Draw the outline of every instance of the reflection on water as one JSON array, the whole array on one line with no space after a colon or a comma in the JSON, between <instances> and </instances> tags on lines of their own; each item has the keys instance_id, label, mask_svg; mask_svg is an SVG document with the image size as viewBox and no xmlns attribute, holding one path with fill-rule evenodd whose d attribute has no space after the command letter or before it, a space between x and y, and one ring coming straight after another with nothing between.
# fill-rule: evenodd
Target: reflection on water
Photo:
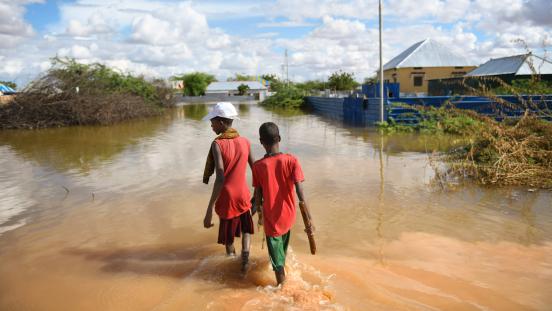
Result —
<instances>
[{"instance_id":1,"label":"reflection on water","mask_svg":"<svg viewBox=\"0 0 552 311\"><path fill-rule=\"evenodd\" d=\"M182 105L182 109L185 117L193 120L200 121L203 117L207 115L208 111L207 105L203 104L187 104L183 106Z\"/></svg>"},{"instance_id":2,"label":"reflection on water","mask_svg":"<svg viewBox=\"0 0 552 311\"><path fill-rule=\"evenodd\" d=\"M167 128L175 120L171 114L162 117L133 121L110 126L84 126L47 129L36 131L25 130L21 131L0 131L0 148L6 146L28 161L34 161L43 166L49 166L62 171L75 169L83 173L87 172L101 164L107 162L131 145L136 144L142 139L153 136L159 131Z\"/></svg>"},{"instance_id":3,"label":"reflection on water","mask_svg":"<svg viewBox=\"0 0 552 311\"><path fill-rule=\"evenodd\" d=\"M297 154L306 175L305 190L314 215L319 253L312 257L299 220L291 242L292 251L288 265L289 282L282 290L273 286L274 280L260 234L255 234L252 249L252 267L246 275L239 274L239 258L226 258L222 248L215 243L216 229L205 230L202 226L202 218L210 193L210 187L200 184L205 157L214 136L208 122L199 121L208 111L206 104L186 105L173 110L165 116L108 127L81 127L32 131L7 131L0 134L0 310L180 310L184 309L241 310L291 309L312 310L475 310L546 310L552 302L549 284L552 280L552 194L544 191L530 192L517 188L500 189L468 186L445 192L431 186L433 172L427 162L427 152L449 148L456 144L454 138L442 136L400 135L383 136L371 130L351 128L304 113L283 114L250 104L238 104L241 117L235 124L241 135L249 138L256 158L264 153L258 142L258 126L270 120L280 125L283 151Z\"/></svg>"}]
</instances>

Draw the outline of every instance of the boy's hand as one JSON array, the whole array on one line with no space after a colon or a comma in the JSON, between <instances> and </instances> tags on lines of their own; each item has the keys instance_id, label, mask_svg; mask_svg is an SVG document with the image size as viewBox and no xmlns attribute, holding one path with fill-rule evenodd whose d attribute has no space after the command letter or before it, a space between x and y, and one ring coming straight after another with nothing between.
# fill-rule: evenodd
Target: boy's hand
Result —
<instances>
[{"instance_id":1,"label":"boy's hand","mask_svg":"<svg viewBox=\"0 0 552 311\"><path fill-rule=\"evenodd\" d=\"M205 216L203 223L204 227L207 228L213 227L215 225L212 222L212 212L209 208Z\"/></svg>"}]
</instances>

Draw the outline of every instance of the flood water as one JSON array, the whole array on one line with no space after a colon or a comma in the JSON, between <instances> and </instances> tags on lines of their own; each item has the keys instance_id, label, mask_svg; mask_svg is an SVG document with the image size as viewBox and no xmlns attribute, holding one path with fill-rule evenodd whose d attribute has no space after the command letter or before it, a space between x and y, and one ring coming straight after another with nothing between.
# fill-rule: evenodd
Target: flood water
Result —
<instances>
[{"instance_id":1,"label":"flood water","mask_svg":"<svg viewBox=\"0 0 552 311\"><path fill-rule=\"evenodd\" d=\"M162 117L105 127L78 127L32 131L0 131L0 310L487 310L552 310L552 193L539 190L531 192L521 188L500 189L466 185L444 190L433 182L433 172L428 162L428 153L455 144L455 138L412 135L381 136L372 130L350 128L309 114L272 112L253 104L239 104L242 119L235 124L240 133L251 140L255 157L264 155L256 133L261 122L272 121L280 126L283 151L298 155L305 174L305 193L313 214L319 253L310 255L300 216L292 230L291 250L287 261L288 283L282 288L275 288L266 248L262 248L262 234L256 233L252 241L251 268L244 276L239 271L239 258L226 258L223 246L216 244L217 228L203 229L202 221L212 187L201 183L205 157L214 136L208 123L199 121L209 106L200 104L176 108Z\"/></svg>"}]
</instances>

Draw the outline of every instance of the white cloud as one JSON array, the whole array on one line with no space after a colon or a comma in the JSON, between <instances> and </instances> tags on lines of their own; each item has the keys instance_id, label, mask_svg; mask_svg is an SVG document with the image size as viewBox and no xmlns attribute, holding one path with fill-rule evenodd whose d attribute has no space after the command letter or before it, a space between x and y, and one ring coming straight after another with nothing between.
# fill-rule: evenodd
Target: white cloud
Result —
<instances>
[{"instance_id":1,"label":"white cloud","mask_svg":"<svg viewBox=\"0 0 552 311\"><path fill-rule=\"evenodd\" d=\"M158 19L148 14L142 17L137 18L133 23L133 32L131 36L135 42L157 45L169 45L178 40L179 34L178 29L172 27L170 23L166 21Z\"/></svg>"},{"instance_id":2,"label":"white cloud","mask_svg":"<svg viewBox=\"0 0 552 311\"><path fill-rule=\"evenodd\" d=\"M284 0L235 2L219 0L210 0L190 2L163 0L81 0L60 3L60 21L44 29L34 30L24 18L24 5L30 1L0 1L0 57L11 62L9 67L0 68L0 79L18 79L25 82L49 67L48 58L56 55L73 57L87 63L102 62L121 70L147 75L164 77L190 71L208 71L223 79L237 72L249 74L280 73L284 61L283 50L289 50L290 76L299 79L324 79L333 72L340 69L354 73L358 80L373 75L378 63L377 0ZM389 0L384 2L384 60L390 59L412 44L429 37L445 44L455 52L464 54L476 64L493 57L501 57L524 52L524 48L514 41L523 38L531 49L539 49L543 41L552 39L550 12L552 1L538 0ZM237 31L248 35L236 35L235 28L240 22L250 29ZM279 32L262 32L264 27L280 27ZM295 27L312 27L308 33ZM240 20L247 17L263 18L259 20ZM221 21L215 29L209 24ZM233 26L224 29L229 22ZM11 14L6 15L6 6Z\"/></svg>"},{"instance_id":3,"label":"white cloud","mask_svg":"<svg viewBox=\"0 0 552 311\"><path fill-rule=\"evenodd\" d=\"M6 74L6 75L10 76L18 74L23 70L23 62L20 60L5 60L2 62L2 66L0 66L0 73Z\"/></svg>"},{"instance_id":4,"label":"white cloud","mask_svg":"<svg viewBox=\"0 0 552 311\"><path fill-rule=\"evenodd\" d=\"M552 26L552 1L548 0L532 0L526 2L524 6L522 11L522 15L527 17L533 24L537 25L541 25Z\"/></svg>"},{"instance_id":5,"label":"white cloud","mask_svg":"<svg viewBox=\"0 0 552 311\"><path fill-rule=\"evenodd\" d=\"M324 16L322 20L323 23L321 27L319 27L313 31L312 36L320 38L332 38L345 40L356 37L356 36L365 32L366 26L362 23L358 21L354 21L343 19L335 19L329 16Z\"/></svg>"},{"instance_id":6,"label":"white cloud","mask_svg":"<svg viewBox=\"0 0 552 311\"><path fill-rule=\"evenodd\" d=\"M314 26L317 24L301 21L291 21L287 20L289 21L271 22L267 22L259 23L258 22L257 27L262 28L273 28L284 27L288 28L295 27L307 27Z\"/></svg>"},{"instance_id":7,"label":"white cloud","mask_svg":"<svg viewBox=\"0 0 552 311\"><path fill-rule=\"evenodd\" d=\"M109 33L113 31L107 23L100 14L96 13L89 17L88 21L84 24L77 20L71 19L66 30L66 33L71 36L80 37L86 37L91 35L100 34L105 34Z\"/></svg>"},{"instance_id":8,"label":"white cloud","mask_svg":"<svg viewBox=\"0 0 552 311\"><path fill-rule=\"evenodd\" d=\"M34 35L34 31L31 25L25 22L23 17L25 12L23 5L24 4L38 1L0 1L0 49L5 48L10 48L15 46L24 40Z\"/></svg>"}]
</instances>

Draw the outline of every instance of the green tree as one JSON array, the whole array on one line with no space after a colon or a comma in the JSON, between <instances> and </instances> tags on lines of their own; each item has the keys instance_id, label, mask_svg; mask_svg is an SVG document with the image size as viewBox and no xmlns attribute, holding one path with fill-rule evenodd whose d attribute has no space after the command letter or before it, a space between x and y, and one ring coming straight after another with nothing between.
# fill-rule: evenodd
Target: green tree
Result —
<instances>
[{"instance_id":1,"label":"green tree","mask_svg":"<svg viewBox=\"0 0 552 311\"><path fill-rule=\"evenodd\" d=\"M226 80L228 81L255 81L257 80L256 77L253 76L236 73L234 77L231 77Z\"/></svg>"},{"instance_id":2,"label":"green tree","mask_svg":"<svg viewBox=\"0 0 552 311\"><path fill-rule=\"evenodd\" d=\"M368 77L365 78L363 82L363 84L373 84L378 83L378 78L375 74L374 76Z\"/></svg>"},{"instance_id":3,"label":"green tree","mask_svg":"<svg viewBox=\"0 0 552 311\"><path fill-rule=\"evenodd\" d=\"M306 94L311 94L316 92L317 91L322 91L327 87L327 83L317 80L310 80L302 83L299 83L295 84L298 89L302 90Z\"/></svg>"},{"instance_id":4,"label":"green tree","mask_svg":"<svg viewBox=\"0 0 552 311\"><path fill-rule=\"evenodd\" d=\"M263 74L262 76L261 74L261 79L265 80L270 82L279 81L278 77L274 74Z\"/></svg>"},{"instance_id":5,"label":"green tree","mask_svg":"<svg viewBox=\"0 0 552 311\"><path fill-rule=\"evenodd\" d=\"M244 84L240 84L237 88L238 91L241 96L245 95L248 90L250 89L248 85Z\"/></svg>"},{"instance_id":6,"label":"green tree","mask_svg":"<svg viewBox=\"0 0 552 311\"><path fill-rule=\"evenodd\" d=\"M270 91L275 92L277 92L281 90L285 87L285 84L281 81L279 80L275 74L265 74L261 76L261 78L269 82L270 86Z\"/></svg>"},{"instance_id":7,"label":"green tree","mask_svg":"<svg viewBox=\"0 0 552 311\"><path fill-rule=\"evenodd\" d=\"M0 81L0 84L4 84L4 85L9 87L15 90L17 89L17 84L15 82L7 81Z\"/></svg>"},{"instance_id":8,"label":"green tree","mask_svg":"<svg viewBox=\"0 0 552 311\"><path fill-rule=\"evenodd\" d=\"M281 88L276 94L271 96L264 100L261 104L271 108L275 108L294 109L301 108L304 104L304 99L303 92L291 84L290 86Z\"/></svg>"},{"instance_id":9,"label":"green tree","mask_svg":"<svg viewBox=\"0 0 552 311\"><path fill-rule=\"evenodd\" d=\"M340 70L340 71L335 72L330 76L328 80L330 88L334 90L342 91L353 90L357 88L360 84L354 80L354 74L352 73L344 72Z\"/></svg>"},{"instance_id":10,"label":"green tree","mask_svg":"<svg viewBox=\"0 0 552 311\"><path fill-rule=\"evenodd\" d=\"M526 79L517 79L512 81L510 85L505 84L493 90L496 94L501 95L516 95L520 94L533 95L552 94L552 81L546 81L534 77Z\"/></svg>"},{"instance_id":11,"label":"green tree","mask_svg":"<svg viewBox=\"0 0 552 311\"><path fill-rule=\"evenodd\" d=\"M173 80L178 80L183 81L184 87L183 94L186 96L197 96L204 95L207 88L210 83L217 81L213 75L207 73L199 72L194 72L192 73L186 74L179 76L175 76L170 79Z\"/></svg>"}]
</instances>

